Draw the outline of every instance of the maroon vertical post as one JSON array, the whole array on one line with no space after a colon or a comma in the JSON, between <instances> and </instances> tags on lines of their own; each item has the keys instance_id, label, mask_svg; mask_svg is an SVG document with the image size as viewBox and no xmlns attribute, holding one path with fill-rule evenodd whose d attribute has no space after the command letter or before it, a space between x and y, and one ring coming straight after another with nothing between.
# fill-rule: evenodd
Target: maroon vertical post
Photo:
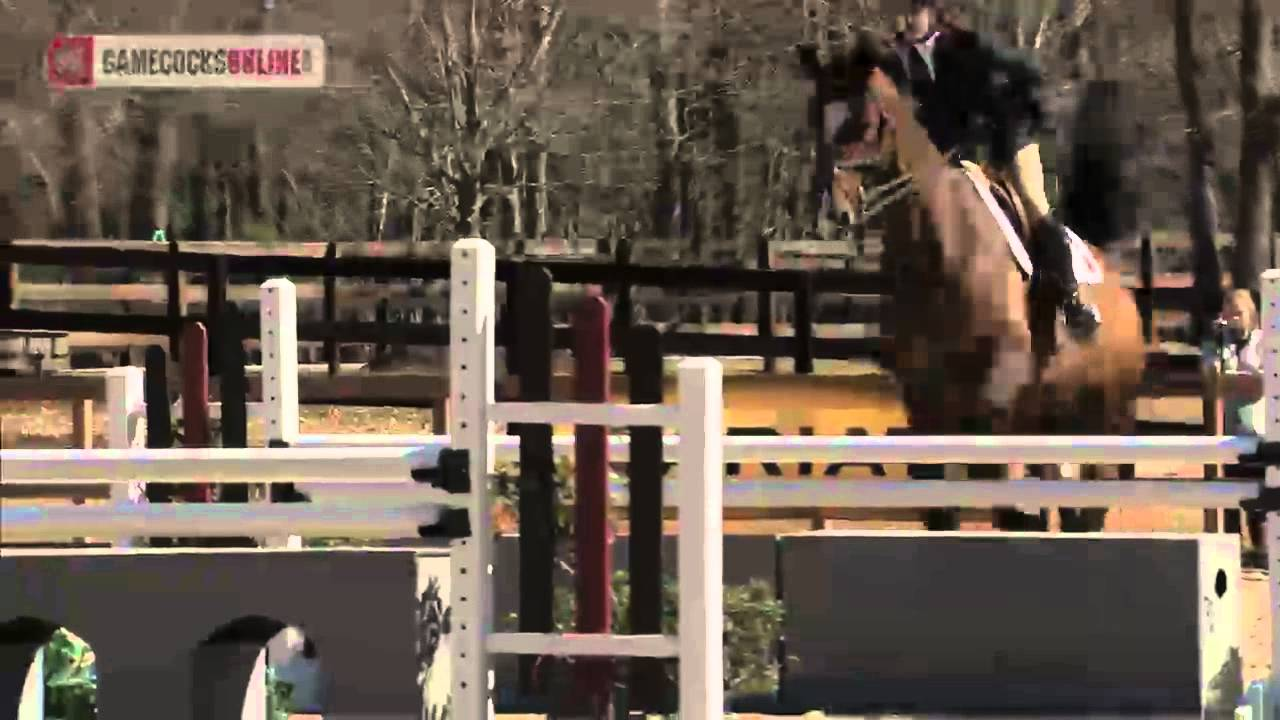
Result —
<instances>
[{"instance_id":1,"label":"maroon vertical post","mask_svg":"<svg viewBox=\"0 0 1280 720\"><path fill-rule=\"evenodd\" d=\"M183 330L182 341L182 397L183 419L183 446L195 448L208 447L211 442L209 396L208 338L206 328L202 323L194 322L186 325ZM192 502L210 502L212 498L212 485L191 485L181 495Z\"/></svg>"},{"instance_id":2,"label":"maroon vertical post","mask_svg":"<svg viewBox=\"0 0 1280 720\"><path fill-rule=\"evenodd\" d=\"M609 633L611 629L611 535L609 523L608 464L608 427L579 425L575 429L575 536L576 576L576 630L581 633ZM610 378L609 307L602 297L594 295L584 298L574 314L575 400L579 402L604 403L610 400ZM610 665L608 661L580 659L577 668L579 696L597 714L607 707L611 696Z\"/></svg>"}]
</instances>

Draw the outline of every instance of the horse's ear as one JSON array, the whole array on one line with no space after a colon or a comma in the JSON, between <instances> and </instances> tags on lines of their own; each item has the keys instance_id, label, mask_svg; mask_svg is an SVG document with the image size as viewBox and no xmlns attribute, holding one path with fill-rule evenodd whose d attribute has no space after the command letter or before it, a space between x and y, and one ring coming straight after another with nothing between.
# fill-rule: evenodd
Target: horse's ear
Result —
<instances>
[{"instance_id":1,"label":"horse's ear","mask_svg":"<svg viewBox=\"0 0 1280 720\"><path fill-rule=\"evenodd\" d=\"M798 44L795 48L798 60L806 76L811 79L816 78L823 70L819 56L818 47L815 43L808 42Z\"/></svg>"}]
</instances>

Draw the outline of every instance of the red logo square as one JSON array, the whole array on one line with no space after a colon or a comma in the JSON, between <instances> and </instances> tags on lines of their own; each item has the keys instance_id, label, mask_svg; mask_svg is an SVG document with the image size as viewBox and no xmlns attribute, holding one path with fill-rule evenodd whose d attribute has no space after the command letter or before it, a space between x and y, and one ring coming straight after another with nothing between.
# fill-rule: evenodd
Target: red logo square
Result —
<instances>
[{"instance_id":1,"label":"red logo square","mask_svg":"<svg viewBox=\"0 0 1280 720\"><path fill-rule=\"evenodd\" d=\"M55 88L80 87L92 87L94 83L94 37L90 35L82 36L69 36L57 35L50 43L47 54L47 72L48 84Z\"/></svg>"}]
</instances>

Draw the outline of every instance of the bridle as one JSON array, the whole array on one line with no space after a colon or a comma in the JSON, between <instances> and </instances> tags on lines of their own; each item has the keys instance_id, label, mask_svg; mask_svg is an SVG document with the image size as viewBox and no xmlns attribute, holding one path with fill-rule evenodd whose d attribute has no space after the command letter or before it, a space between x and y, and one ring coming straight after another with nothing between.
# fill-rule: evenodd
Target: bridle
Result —
<instances>
[{"instance_id":1,"label":"bridle","mask_svg":"<svg viewBox=\"0 0 1280 720\"><path fill-rule=\"evenodd\" d=\"M900 173L888 181L873 186L869 189L862 189L862 204L857 217L851 220L850 225L856 227L865 225L891 205L908 196L913 191L912 174ZM858 171L875 165L869 162L855 163L838 163L834 166L836 171Z\"/></svg>"},{"instance_id":2,"label":"bridle","mask_svg":"<svg viewBox=\"0 0 1280 720\"><path fill-rule=\"evenodd\" d=\"M861 192L862 206L857 218L851 218L850 226L856 228L865 225L891 205L908 196L913 192L913 174L900 171L884 182L873 185L868 190L863 183ZM884 160L888 153L880 152L876 156L854 160L837 160L832 168L837 172L856 172L866 179L868 171L884 171L887 164ZM868 98L863 101L872 103L879 118L879 124L874 142L878 146L883 144L885 131L893 129L892 122L875 100ZM953 149L944 155L944 161L952 163L959 149Z\"/></svg>"}]
</instances>

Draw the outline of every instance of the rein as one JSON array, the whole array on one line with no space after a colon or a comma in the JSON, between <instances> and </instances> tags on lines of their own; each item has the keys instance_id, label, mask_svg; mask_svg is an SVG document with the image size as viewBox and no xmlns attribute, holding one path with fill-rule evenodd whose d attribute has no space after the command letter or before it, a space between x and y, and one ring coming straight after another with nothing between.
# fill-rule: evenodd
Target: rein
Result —
<instances>
[{"instance_id":1,"label":"rein","mask_svg":"<svg viewBox=\"0 0 1280 720\"><path fill-rule=\"evenodd\" d=\"M854 228L865 225L888 207L912 193L913 174L901 173L887 181L874 186L863 193L864 207L858 218L851 223ZM838 171L857 171L867 168L865 163L837 163L834 168ZM957 153L953 149L945 156L949 160Z\"/></svg>"}]
</instances>

